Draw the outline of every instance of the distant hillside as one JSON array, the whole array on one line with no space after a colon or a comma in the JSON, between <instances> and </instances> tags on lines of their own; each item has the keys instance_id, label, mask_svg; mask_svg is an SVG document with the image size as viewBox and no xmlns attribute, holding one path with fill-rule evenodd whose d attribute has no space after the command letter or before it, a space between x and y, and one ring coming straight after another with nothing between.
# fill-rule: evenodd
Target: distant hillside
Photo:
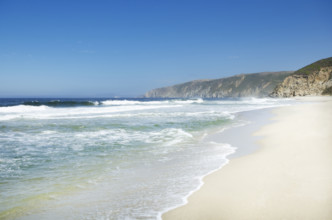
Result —
<instances>
[{"instance_id":1,"label":"distant hillside","mask_svg":"<svg viewBox=\"0 0 332 220\"><path fill-rule=\"evenodd\" d=\"M270 94L276 86L278 84L283 81L286 77L293 73L292 71L284 71L280 72L268 72L249 74L243 74L225 78L210 80L197 80L188 82L181 84L176 85L152 90L143 95L148 98L192 98L196 97L207 98L238 97L247 97L251 96L260 97L266 96Z\"/></svg>"},{"instance_id":2,"label":"distant hillside","mask_svg":"<svg viewBox=\"0 0 332 220\"><path fill-rule=\"evenodd\" d=\"M276 97L306 96L307 95L332 95L332 57L323 59L306 66L296 71L290 76L286 77L280 84L279 83L272 93L271 96Z\"/></svg>"}]
</instances>

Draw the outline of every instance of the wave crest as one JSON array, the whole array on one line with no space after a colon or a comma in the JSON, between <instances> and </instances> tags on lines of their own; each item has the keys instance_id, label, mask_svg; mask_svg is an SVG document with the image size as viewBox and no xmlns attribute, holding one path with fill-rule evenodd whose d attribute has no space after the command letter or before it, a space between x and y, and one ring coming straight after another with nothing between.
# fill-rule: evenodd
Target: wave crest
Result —
<instances>
[{"instance_id":1,"label":"wave crest","mask_svg":"<svg viewBox=\"0 0 332 220\"><path fill-rule=\"evenodd\" d=\"M63 100L65 101L57 100L53 100L49 101L27 101L23 102L23 105L32 106L42 106L44 105L52 107L65 107L82 106L92 106L97 105L100 103L97 101L79 101Z\"/></svg>"},{"instance_id":2,"label":"wave crest","mask_svg":"<svg viewBox=\"0 0 332 220\"><path fill-rule=\"evenodd\" d=\"M204 101L204 100L200 98L198 99L180 100L179 99L169 100L153 101L149 100L143 101L125 100L110 100L102 101L101 104L104 105L145 105L155 105L174 104L195 104L203 103Z\"/></svg>"}]
</instances>

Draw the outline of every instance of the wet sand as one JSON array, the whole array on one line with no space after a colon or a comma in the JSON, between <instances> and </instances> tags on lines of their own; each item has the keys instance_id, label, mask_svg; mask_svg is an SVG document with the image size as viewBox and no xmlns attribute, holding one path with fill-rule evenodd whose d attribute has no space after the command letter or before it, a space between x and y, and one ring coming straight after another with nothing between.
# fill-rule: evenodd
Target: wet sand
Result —
<instances>
[{"instance_id":1,"label":"wet sand","mask_svg":"<svg viewBox=\"0 0 332 220\"><path fill-rule=\"evenodd\" d=\"M256 141L259 148L253 153L243 156L232 158L228 164L221 169L204 178L204 184L201 189L191 195L188 199L188 204L170 211L162 215L163 219L229 219L233 220L268 219L332 219L332 97L312 97L301 99L303 104L272 109L273 119L269 124L265 125L252 135L260 137ZM244 137L239 136L243 144L247 143Z\"/></svg>"}]
</instances>

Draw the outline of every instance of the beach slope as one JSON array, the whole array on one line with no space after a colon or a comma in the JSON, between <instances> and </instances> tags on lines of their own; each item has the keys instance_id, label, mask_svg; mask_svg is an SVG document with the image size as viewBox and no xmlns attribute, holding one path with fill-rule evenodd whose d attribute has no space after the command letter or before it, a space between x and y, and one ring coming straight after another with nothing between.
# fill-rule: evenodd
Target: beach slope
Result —
<instances>
[{"instance_id":1,"label":"beach slope","mask_svg":"<svg viewBox=\"0 0 332 220\"><path fill-rule=\"evenodd\" d=\"M309 103L305 100L303 104L278 108L272 111L275 115L272 122L262 128L253 135L262 136L258 142L261 147L257 152L242 157L231 159L230 163L216 172L204 178L204 184L201 189L191 195L188 199L188 204L165 213L162 217L166 220L185 219L229 219L233 220L244 219L248 220L255 219L302 219L332 219L332 97L311 98Z\"/></svg>"}]
</instances>

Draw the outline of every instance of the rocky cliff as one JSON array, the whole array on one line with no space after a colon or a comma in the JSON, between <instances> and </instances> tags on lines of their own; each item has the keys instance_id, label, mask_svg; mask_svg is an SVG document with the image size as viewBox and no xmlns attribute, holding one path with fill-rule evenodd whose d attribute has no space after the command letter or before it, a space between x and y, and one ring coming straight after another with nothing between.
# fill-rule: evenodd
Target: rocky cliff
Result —
<instances>
[{"instance_id":1,"label":"rocky cliff","mask_svg":"<svg viewBox=\"0 0 332 220\"><path fill-rule=\"evenodd\" d=\"M272 93L271 96L276 97L290 97L295 96L318 95L332 95L332 57L326 59L320 60L301 69L295 72L291 75L285 78L283 82L278 85L277 86Z\"/></svg>"},{"instance_id":2,"label":"rocky cliff","mask_svg":"<svg viewBox=\"0 0 332 220\"><path fill-rule=\"evenodd\" d=\"M160 88L149 91L144 96L148 98L191 98L195 97L208 98L237 97L246 97L250 96L261 97L269 95L277 85L293 72L289 71L283 71L281 72L269 72L250 74L244 74L238 75L231 77L212 80L198 80L172 86L168 87Z\"/></svg>"}]
</instances>

